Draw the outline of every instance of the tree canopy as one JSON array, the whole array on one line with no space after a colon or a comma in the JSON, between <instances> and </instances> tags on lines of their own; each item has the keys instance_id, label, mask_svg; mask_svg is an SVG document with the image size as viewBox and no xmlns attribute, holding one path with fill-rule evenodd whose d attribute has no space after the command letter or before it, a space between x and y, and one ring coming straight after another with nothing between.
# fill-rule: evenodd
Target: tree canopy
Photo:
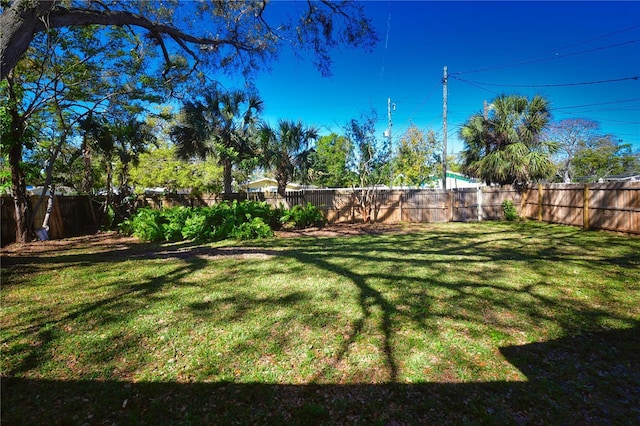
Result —
<instances>
[{"instance_id":1,"label":"tree canopy","mask_svg":"<svg viewBox=\"0 0 640 426\"><path fill-rule=\"evenodd\" d=\"M437 139L434 130L423 131L414 125L411 125L404 134L400 137L397 155L394 160L394 184L417 186L423 186L429 181L431 176L435 175L437 166L440 162L439 154L441 149L441 144Z\"/></svg>"},{"instance_id":2,"label":"tree canopy","mask_svg":"<svg viewBox=\"0 0 640 426\"><path fill-rule=\"evenodd\" d=\"M296 49L311 50L315 55L315 62L321 72L330 74L330 51L338 45L345 44L369 49L378 41L370 21L364 14L360 3L346 1L336 2L326 1L310 2L296 6L296 14L272 13L273 3L265 1L220 1L182 2L178 0L112 0L108 1L88 0L13 0L3 7L0 24L3 30L0 42L0 79L4 79L26 52L36 34L59 28L82 26L115 26L124 28L133 35L137 44L157 46L164 60L160 70L166 78L177 78L183 70L200 71L203 64L217 71L251 74L274 58L284 43Z\"/></svg>"},{"instance_id":3,"label":"tree canopy","mask_svg":"<svg viewBox=\"0 0 640 426\"><path fill-rule=\"evenodd\" d=\"M345 187L355 183L356 177L354 173L349 169L348 164L349 159L352 152L350 141L344 136L339 135L334 132L329 135L323 136L317 140L315 151L312 155L313 179L313 183L323 187Z\"/></svg>"},{"instance_id":4,"label":"tree canopy","mask_svg":"<svg viewBox=\"0 0 640 426\"><path fill-rule=\"evenodd\" d=\"M609 135L592 138L587 141L581 141L572 160L572 165L576 180L590 182L596 182L604 178L617 175L622 175L634 173L640 173L640 154L632 152L631 145L620 143Z\"/></svg>"},{"instance_id":5,"label":"tree canopy","mask_svg":"<svg viewBox=\"0 0 640 426\"><path fill-rule=\"evenodd\" d=\"M232 193L232 167L254 154L260 115L263 109L263 102L258 95L237 90L227 91L217 87L206 89L200 99L185 102L182 108L179 123L172 127L171 136L177 146L177 154L184 159L189 159L193 157L204 159L211 155L216 156L223 169L224 182L223 189L225 193Z\"/></svg>"},{"instance_id":6,"label":"tree canopy","mask_svg":"<svg viewBox=\"0 0 640 426\"><path fill-rule=\"evenodd\" d=\"M311 155L313 151L309 145L318 138L318 130L314 127L308 127L299 121L295 122L291 120L280 120L275 128L265 123L260 130L261 159L265 168L273 171L277 184L279 194L284 197L287 185L295 176L304 182L308 180L308 171L311 166Z\"/></svg>"},{"instance_id":7,"label":"tree canopy","mask_svg":"<svg viewBox=\"0 0 640 426\"><path fill-rule=\"evenodd\" d=\"M463 152L463 172L483 180L488 184L521 184L547 178L552 175L554 170L551 156L557 147L555 143L543 140L540 136L550 120L549 101L539 95L529 98L518 95L501 95L492 101L488 115L474 114L462 127L459 133L465 144Z\"/></svg>"}]
</instances>

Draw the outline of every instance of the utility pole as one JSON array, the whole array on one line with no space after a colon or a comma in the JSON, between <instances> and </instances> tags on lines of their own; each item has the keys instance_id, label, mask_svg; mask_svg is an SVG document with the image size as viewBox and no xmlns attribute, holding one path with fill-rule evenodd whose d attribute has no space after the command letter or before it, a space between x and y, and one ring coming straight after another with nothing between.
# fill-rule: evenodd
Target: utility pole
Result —
<instances>
[{"instance_id":1,"label":"utility pole","mask_svg":"<svg viewBox=\"0 0 640 426\"><path fill-rule=\"evenodd\" d=\"M447 190L446 189L447 185L446 183L447 175L447 100L448 96L447 87L448 77L447 70L447 66L444 66L443 75L443 189Z\"/></svg>"},{"instance_id":2,"label":"utility pole","mask_svg":"<svg viewBox=\"0 0 640 426\"><path fill-rule=\"evenodd\" d=\"M389 160L390 168L389 166L390 174L390 182L389 187L392 188L393 178L393 174L392 161L393 157L392 136L392 128L393 124L392 119L392 111L395 110L395 104L391 104L391 99L389 96L388 101L388 128L386 132L386 136L388 137L389 155Z\"/></svg>"}]
</instances>

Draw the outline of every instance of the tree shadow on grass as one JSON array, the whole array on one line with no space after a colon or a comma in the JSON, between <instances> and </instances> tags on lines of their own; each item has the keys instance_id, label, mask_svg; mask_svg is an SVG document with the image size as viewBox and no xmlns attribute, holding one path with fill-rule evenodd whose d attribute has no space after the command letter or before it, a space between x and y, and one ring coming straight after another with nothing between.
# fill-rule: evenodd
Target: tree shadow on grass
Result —
<instances>
[{"instance_id":1,"label":"tree shadow on grass","mask_svg":"<svg viewBox=\"0 0 640 426\"><path fill-rule=\"evenodd\" d=\"M262 383L136 383L120 381L61 381L5 377L2 381L2 420L4 424L323 424L456 424L464 423L509 424L637 424L640 420L640 327L573 336L547 342L500 348L504 356L527 376L527 382L426 383L414 384L389 383L380 385L368 384L339 385L325 384L294 385Z\"/></svg>"},{"instance_id":2,"label":"tree shadow on grass","mask_svg":"<svg viewBox=\"0 0 640 426\"><path fill-rule=\"evenodd\" d=\"M27 357L23 365L2 380L2 418L6 424L286 424L371 424L480 423L511 424L550 423L589 424L634 424L640 422L640 324L575 300L559 301L534 291L547 283L537 282L515 289L493 284L504 277L500 269L479 271L476 276L453 282L447 281L448 264L458 257L476 255L489 262L537 260L581 262L580 253L568 250L579 241L583 249L589 245L569 236L556 238L557 251L548 253L549 244L514 249L514 238L506 228L501 234L435 232L431 235L407 235L392 239L362 238L359 248L333 240L306 240L294 243L292 249L236 248L227 251L216 248L201 248L177 245L149 252L118 250L117 257L176 258L184 261L168 275L129 284L111 298L86 302L57 322L78 319L95 312L136 311L136 303L145 303L167 285L174 285L187 276L206 267L211 257L252 255L281 256L329 274L344 277L356 290L356 303L361 312L332 362L338 362L348 354L351 343L366 332L365 321L375 326L385 360L386 384L325 384L331 364L319 369L308 385L293 385L273 383L204 383L42 380L19 377L43 360ZM475 325L485 321L479 301L520 312L528 321L545 320L557 322L566 334L578 334L552 341L499 349L502 355L528 377L528 382L495 382L398 384L398 361L392 345L399 306L422 307L428 303L427 293L412 290L437 287L448 290L452 304L467 309L452 313L435 313L427 308L410 320L427 327L427 320L442 314ZM241 298L237 294L221 301L238 305L231 320L238 320L256 304L277 305L282 303L294 305L308 296L302 291L278 298ZM623 321L633 328L586 334L583 324L600 316ZM416 277L408 270L416 260L409 254L421 249L434 273L431 277ZM352 269L340 262L347 257L354 263L371 261L392 262L396 269L371 271ZM397 281L410 283L393 302L385 292L385 286ZM206 316L218 305L205 301L189 305L193 315ZM632 255L616 258L620 267L637 268ZM68 261L97 261L94 257L60 257L57 267ZM568 318L543 316L545 310L566 313ZM537 240L555 237L550 230L536 233ZM42 330L43 346L55 338ZM610 258L605 256L594 265L602 269ZM512 242L504 246L495 245L507 239ZM113 314L104 321L118 321ZM102 253L99 262L110 258ZM559 247L558 239L567 238Z\"/></svg>"}]
</instances>

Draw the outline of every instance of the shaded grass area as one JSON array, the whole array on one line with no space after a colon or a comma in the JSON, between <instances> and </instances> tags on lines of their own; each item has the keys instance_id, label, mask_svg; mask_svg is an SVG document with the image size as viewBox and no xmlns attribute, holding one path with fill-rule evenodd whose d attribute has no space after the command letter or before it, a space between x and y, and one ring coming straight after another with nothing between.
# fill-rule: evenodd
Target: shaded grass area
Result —
<instances>
[{"instance_id":1,"label":"shaded grass area","mask_svg":"<svg viewBox=\"0 0 640 426\"><path fill-rule=\"evenodd\" d=\"M453 423L556 423L640 423L640 239L537 223L426 224L393 234L327 238L274 239L247 246L224 243L202 246L188 245L92 244L28 255L4 254L2 264L2 420L7 423L147 423L378 424Z\"/></svg>"}]
</instances>

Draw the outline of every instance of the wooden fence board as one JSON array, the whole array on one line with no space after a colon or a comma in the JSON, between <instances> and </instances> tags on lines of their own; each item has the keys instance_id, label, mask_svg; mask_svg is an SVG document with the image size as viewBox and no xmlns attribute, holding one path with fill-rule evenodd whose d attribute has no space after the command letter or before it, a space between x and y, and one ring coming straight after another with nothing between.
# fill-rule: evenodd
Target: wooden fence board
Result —
<instances>
[{"instance_id":1,"label":"wooden fence board","mask_svg":"<svg viewBox=\"0 0 640 426\"><path fill-rule=\"evenodd\" d=\"M579 226L583 226L584 189L583 185L577 185L557 184L555 185L544 185L540 187L542 192L542 220L546 222Z\"/></svg>"},{"instance_id":2,"label":"wooden fence board","mask_svg":"<svg viewBox=\"0 0 640 426\"><path fill-rule=\"evenodd\" d=\"M624 185L619 183L613 184L598 184L590 188L590 192L591 196L588 203L590 225L591 227L609 230L634 233L640 233L640 184L636 183L628 184Z\"/></svg>"},{"instance_id":3,"label":"wooden fence board","mask_svg":"<svg viewBox=\"0 0 640 426\"><path fill-rule=\"evenodd\" d=\"M476 188L466 188L464 189L455 189L451 191L451 202L452 214L451 221L465 222L476 221L480 219L480 211L479 213L480 204L478 192Z\"/></svg>"},{"instance_id":4,"label":"wooden fence board","mask_svg":"<svg viewBox=\"0 0 640 426\"><path fill-rule=\"evenodd\" d=\"M402 222L447 222L449 214L448 197L447 192L439 190L408 190L403 193Z\"/></svg>"}]
</instances>

